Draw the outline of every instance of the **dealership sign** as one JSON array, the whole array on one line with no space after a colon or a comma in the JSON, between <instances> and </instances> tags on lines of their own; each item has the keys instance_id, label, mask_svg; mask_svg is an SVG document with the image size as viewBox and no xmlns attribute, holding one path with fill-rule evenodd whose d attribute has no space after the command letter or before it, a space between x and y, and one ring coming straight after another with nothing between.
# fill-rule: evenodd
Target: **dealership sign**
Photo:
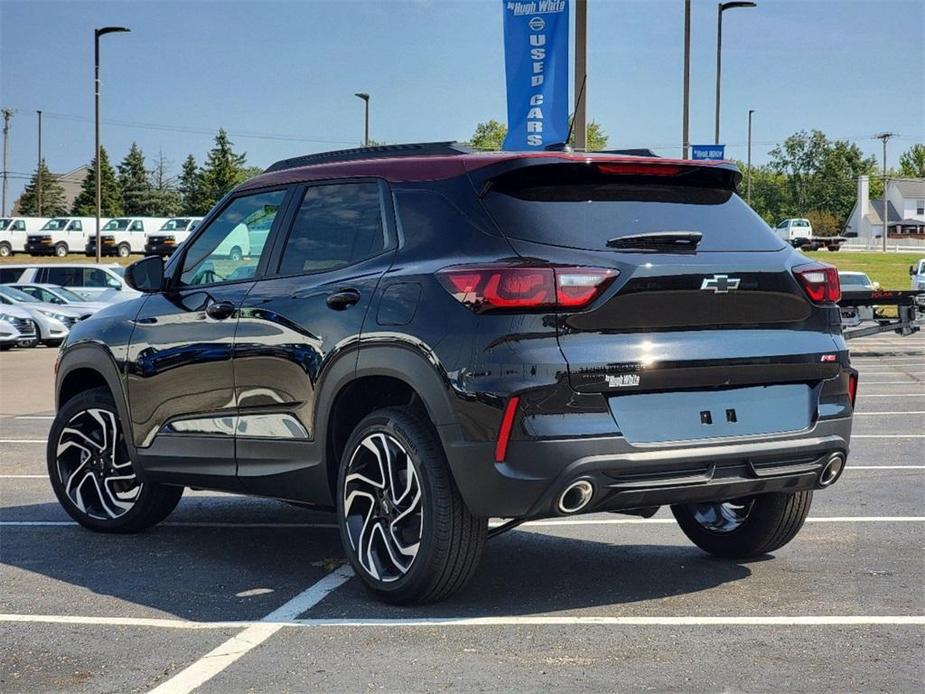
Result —
<instances>
[{"instance_id":1,"label":"dealership sign","mask_svg":"<svg viewBox=\"0 0 925 694\"><path fill-rule=\"evenodd\" d=\"M523 1L503 0L508 120L508 133L503 145L504 150L541 150L551 144L566 142L568 134L569 99L568 95L569 9L567 0L541 0Z\"/></svg>"},{"instance_id":2,"label":"dealership sign","mask_svg":"<svg viewBox=\"0 0 925 694\"><path fill-rule=\"evenodd\" d=\"M713 144L711 145L691 145L691 158L694 160L723 160L725 157L725 145Z\"/></svg>"}]
</instances>

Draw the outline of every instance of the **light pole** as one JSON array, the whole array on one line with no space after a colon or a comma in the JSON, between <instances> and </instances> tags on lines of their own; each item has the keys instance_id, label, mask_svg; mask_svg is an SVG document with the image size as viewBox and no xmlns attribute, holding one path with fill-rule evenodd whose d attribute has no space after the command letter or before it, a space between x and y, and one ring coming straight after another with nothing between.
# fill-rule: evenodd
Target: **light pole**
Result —
<instances>
[{"instance_id":1,"label":"light pole","mask_svg":"<svg viewBox=\"0 0 925 694\"><path fill-rule=\"evenodd\" d=\"M95 155L96 196L95 204L96 220L96 262L100 263L101 259L100 236L101 202L101 172L100 115L100 37L110 33L128 32L131 30L125 27L109 26L94 29L94 78L95 100Z\"/></svg>"},{"instance_id":2,"label":"light pole","mask_svg":"<svg viewBox=\"0 0 925 694\"><path fill-rule=\"evenodd\" d=\"M38 162L37 169L38 173L37 178L37 216L42 217L42 189L43 185L42 168L42 110L37 110L36 112L38 116Z\"/></svg>"},{"instance_id":3,"label":"light pole","mask_svg":"<svg viewBox=\"0 0 925 694\"><path fill-rule=\"evenodd\" d=\"M365 107L365 117L364 140L364 146L369 146L369 109L370 95L367 93L355 93L355 96L364 101Z\"/></svg>"},{"instance_id":4,"label":"light pole","mask_svg":"<svg viewBox=\"0 0 925 694\"><path fill-rule=\"evenodd\" d=\"M755 109L749 109L748 114L747 141L747 167L746 190L746 201L750 206L751 192L751 166L752 144L752 117Z\"/></svg>"},{"instance_id":5,"label":"light pole","mask_svg":"<svg viewBox=\"0 0 925 694\"><path fill-rule=\"evenodd\" d=\"M883 227L882 236L882 251L887 252L888 220L888 201L887 190L888 186L887 173L887 141L896 135L894 132L883 132L874 136L882 141L883 153L882 163L883 169L883 199L882 222Z\"/></svg>"},{"instance_id":6,"label":"light pole","mask_svg":"<svg viewBox=\"0 0 925 694\"><path fill-rule=\"evenodd\" d=\"M8 143L10 128L10 122L14 114L14 110L9 108L3 108L1 112L3 120L3 150L2 173L2 209L0 209L0 214L6 217L7 207L8 177L8 170L7 166L8 156Z\"/></svg>"},{"instance_id":7,"label":"light pole","mask_svg":"<svg viewBox=\"0 0 925 694\"><path fill-rule=\"evenodd\" d=\"M687 159L689 155L689 116L690 94L690 35L691 13L691 0L685 0L684 33L683 103L682 116L683 123L682 128L682 158Z\"/></svg>"},{"instance_id":8,"label":"light pole","mask_svg":"<svg viewBox=\"0 0 925 694\"><path fill-rule=\"evenodd\" d=\"M757 6L757 2L750 2L735 1L731 2L722 2L717 5L717 35L715 105L715 144L719 144L720 132L720 101L721 67L722 29L723 12L730 9L741 8L752 8Z\"/></svg>"}]
</instances>

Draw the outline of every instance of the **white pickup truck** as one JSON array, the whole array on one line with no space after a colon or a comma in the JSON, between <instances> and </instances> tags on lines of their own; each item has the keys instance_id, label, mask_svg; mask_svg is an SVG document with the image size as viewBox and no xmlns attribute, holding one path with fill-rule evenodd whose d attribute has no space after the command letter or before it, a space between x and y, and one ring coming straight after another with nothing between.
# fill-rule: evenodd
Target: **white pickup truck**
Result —
<instances>
[{"instance_id":1,"label":"white pickup truck","mask_svg":"<svg viewBox=\"0 0 925 694\"><path fill-rule=\"evenodd\" d=\"M841 245L847 240L843 237L837 236L824 237L814 236L812 226L809 220L804 218L783 219L773 230L781 239L796 248L814 251L824 248L834 252L840 250Z\"/></svg>"}]
</instances>

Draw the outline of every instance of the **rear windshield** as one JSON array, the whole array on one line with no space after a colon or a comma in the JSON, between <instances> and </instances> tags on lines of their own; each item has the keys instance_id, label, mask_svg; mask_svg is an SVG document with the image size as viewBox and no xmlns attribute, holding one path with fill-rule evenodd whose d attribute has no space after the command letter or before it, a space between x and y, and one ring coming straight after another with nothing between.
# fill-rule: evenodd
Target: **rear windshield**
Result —
<instances>
[{"instance_id":1,"label":"rear windshield","mask_svg":"<svg viewBox=\"0 0 925 694\"><path fill-rule=\"evenodd\" d=\"M765 223L736 193L728 189L702 186L702 182L678 176L609 176L565 166L537 166L545 171L522 172L498 180L484 197L484 203L505 236L544 244L593 250L608 250L607 241L624 236L660 232L699 232L704 234L697 250L716 251L777 250L785 247Z\"/></svg>"}]
</instances>

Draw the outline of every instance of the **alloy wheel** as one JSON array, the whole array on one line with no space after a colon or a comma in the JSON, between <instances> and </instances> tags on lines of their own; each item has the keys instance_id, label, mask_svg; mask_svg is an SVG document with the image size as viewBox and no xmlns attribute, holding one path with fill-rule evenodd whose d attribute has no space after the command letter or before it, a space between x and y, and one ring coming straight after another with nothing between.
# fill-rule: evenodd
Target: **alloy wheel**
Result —
<instances>
[{"instance_id":1,"label":"alloy wheel","mask_svg":"<svg viewBox=\"0 0 925 694\"><path fill-rule=\"evenodd\" d=\"M122 516L133 508L142 490L142 483L138 480L128 455L115 412L100 408L92 408L76 413L61 431L56 448L56 467L65 495L83 513L98 520L112 520Z\"/></svg>"},{"instance_id":2,"label":"alloy wheel","mask_svg":"<svg viewBox=\"0 0 925 694\"><path fill-rule=\"evenodd\" d=\"M352 548L362 569L375 579L384 582L396 581L408 573L418 553L423 529L423 498L421 486L413 460L403 446L392 436L382 433L373 433L363 439L352 453L344 481L343 500L345 529Z\"/></svg>"},{"instance_id":3,"label":"alloy wheel","mask_svg":"<svg viewBox=\"0 0 925 694\"><path fill-rule=\"evenodd\" d=\"M714 503L690 504L689 508L695 520L705 529L718 533L728 533L737 529L745 522L754 506L755 502L753 498Z\"/></svg>"}]
</instances>

